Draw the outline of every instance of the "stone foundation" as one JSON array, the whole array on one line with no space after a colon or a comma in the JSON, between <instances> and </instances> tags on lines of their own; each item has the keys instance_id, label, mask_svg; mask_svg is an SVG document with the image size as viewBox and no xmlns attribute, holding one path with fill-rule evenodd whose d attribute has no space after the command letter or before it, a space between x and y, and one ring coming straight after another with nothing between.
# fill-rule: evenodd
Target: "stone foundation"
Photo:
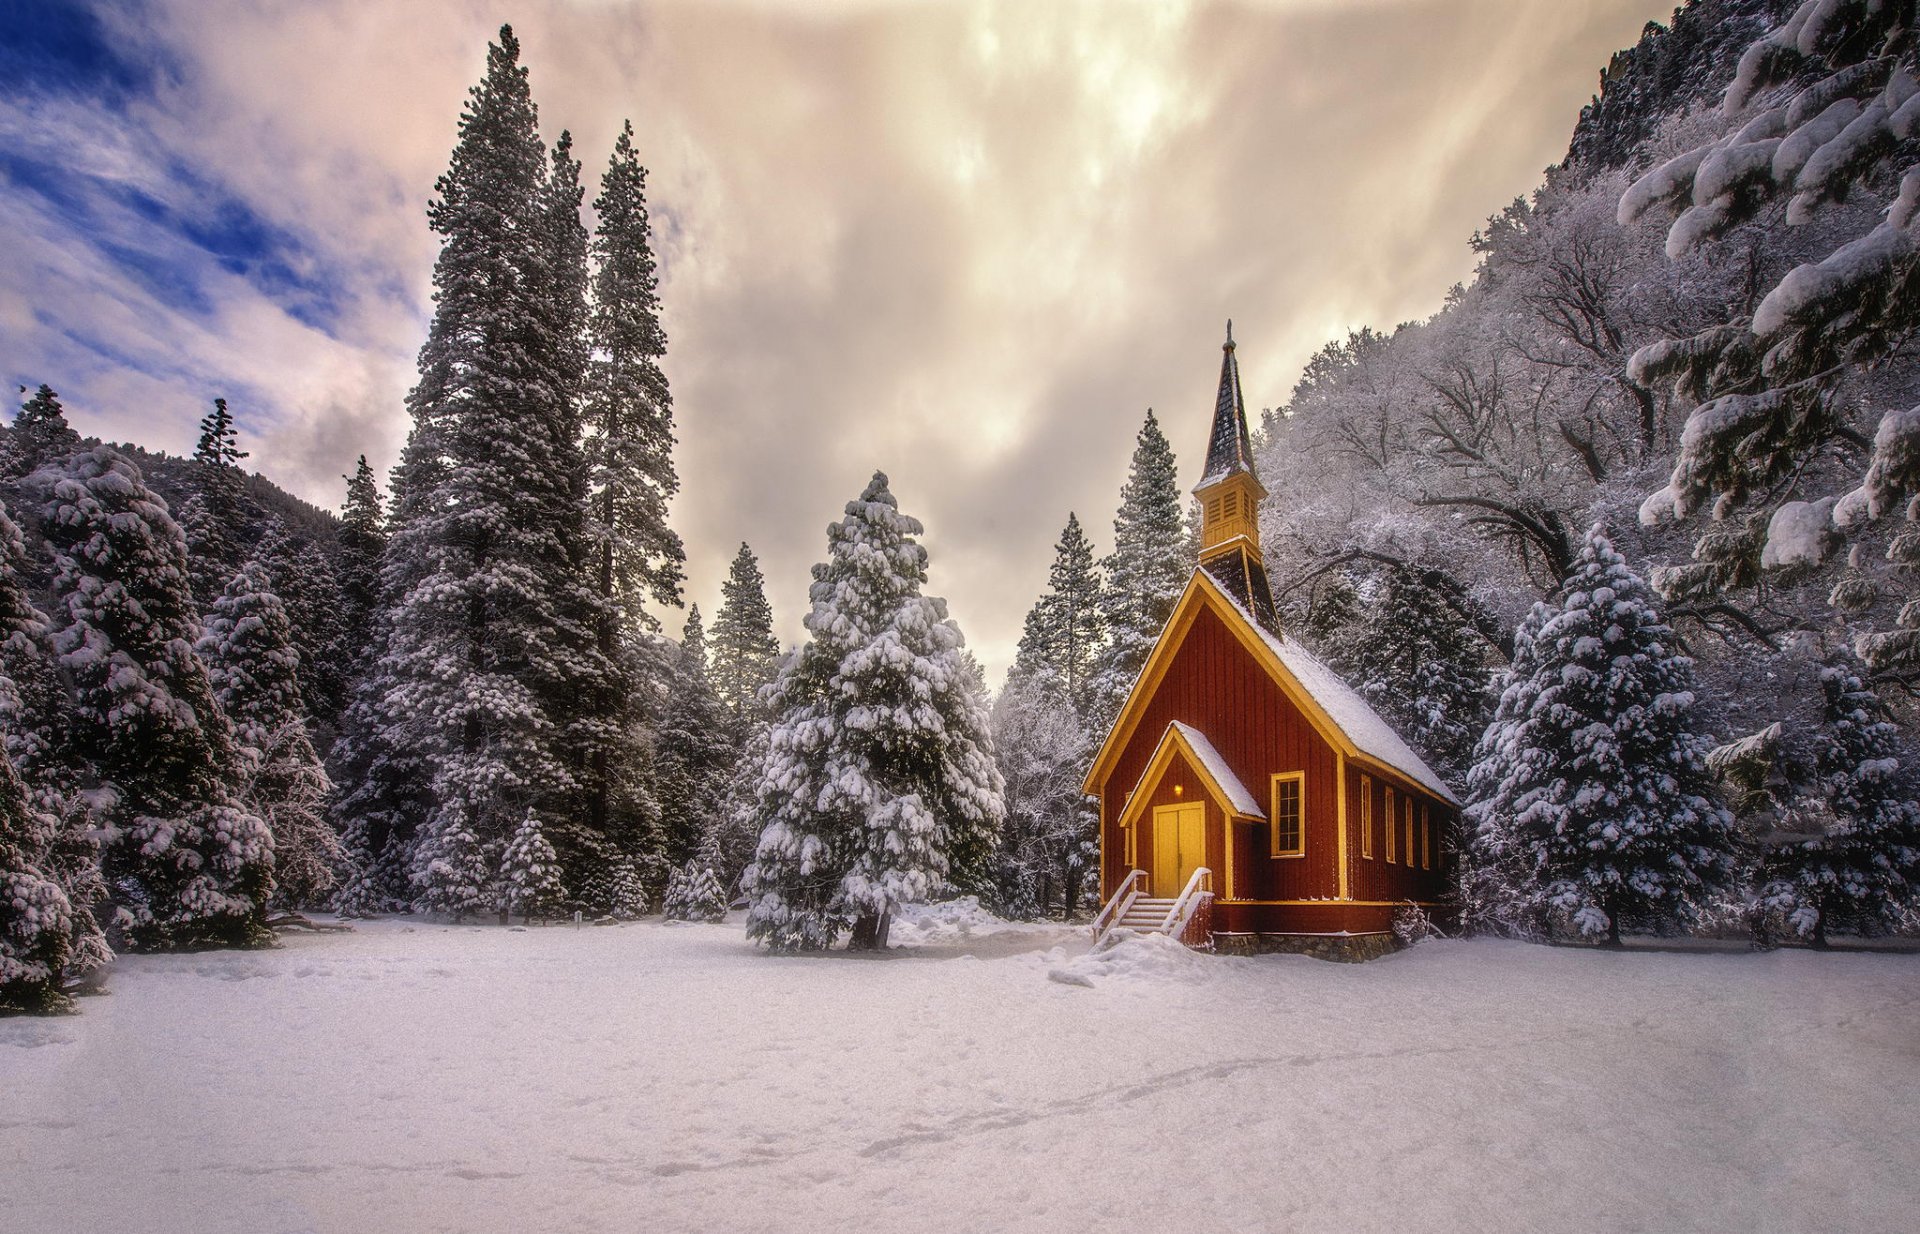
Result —
<instances>
[{"instance_id":1,"label":"stone foundation","mask_svg":"<svg viewBox=\"0 0 1920 1234\"><path fill-rule=\"evenodd\" d=\"M1222 955L1299 954L1333 962L1360 963L1379 958L1401 949L1402 945L1392 933L1384 932L1355 934L1281 934L1213 933L1212 939L1215 952Z\"/></svg>"}]
</instances>

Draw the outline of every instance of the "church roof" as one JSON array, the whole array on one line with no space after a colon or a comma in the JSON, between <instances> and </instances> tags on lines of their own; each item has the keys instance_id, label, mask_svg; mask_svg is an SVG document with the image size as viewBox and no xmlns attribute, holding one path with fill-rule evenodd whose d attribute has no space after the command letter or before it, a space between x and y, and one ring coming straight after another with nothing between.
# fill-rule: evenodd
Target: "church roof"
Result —
<instances>
[{"instance_id":1,"label":"church roof","mask_svg":"<svg viewBox=\"0 0 1920 1234\"><path fill-rule=\"evenodd\" d=\"M1209 605L1337 750L1401 775L1455 807L1460 803L1441 778L1355 690L1296 641L1266 629L1205 570L1196 570L1127 698L1086 779L1083 791L1097 794L1101 780L1126 744L1166 663L1189 627L1197 605Z\"/></svg>"},{"instance_id":2,"label":"church roof","mask_svg":"<svg viewBox=\"0 0 1920 1234\"><path fill-rule=\"evenodd\" d=\"M1236 352L1229 320L1223 351L1222 365L1203 478L1198 487L1205 487L1238 472L1253 474L1257 480L1241 388Z\"/></svg>"}]
</instances>

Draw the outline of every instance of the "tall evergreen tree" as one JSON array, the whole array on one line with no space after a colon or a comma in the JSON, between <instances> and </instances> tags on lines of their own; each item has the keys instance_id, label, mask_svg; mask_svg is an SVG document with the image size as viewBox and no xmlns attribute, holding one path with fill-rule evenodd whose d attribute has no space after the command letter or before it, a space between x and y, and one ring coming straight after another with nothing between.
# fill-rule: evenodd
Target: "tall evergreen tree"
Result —
<instances>
[{"instance_id":1,"label":"tall evergreen tree","mask_svg":"<svg viewBox=\"0 0 1920 1234\"><path fill-rule=\"evenodd\" d=\"M42 866L52 843L53 820L33 808L27 792L10 759L0 755L0 1008L47 1012L63 1011L69 1003L61 989L72 956L75 912L59 883ZM0 675L0 729L6 729L19 704L12 695L11 682Z\"/></svg>"},{"instance_id":2,"label":"tall evergreen tree","mask_svg":"<svg viewBox=\"0 0 1920 1234\"><path fill-rule=\"evenodd\" d=\"M1582 935L1602 935L1616 945L1625 927L1690 922L1710 896L1729 887L1735 870L1735 837L1730 815L1712 801L1705 743L1694 728L1695 694L1692 661L1678 652L1648 588L1596 527L1587 536L1558 608L1538 604L1516 633L1515 652L1495 717L1483 737L1469 778L1469 901L1483 915L1539 922L1562 918Z\"/></svg>"},{"instance_id":3,"label":"tall evergreen tree","mask_svg":"<svg viewBox=\"0 0 1920 1234\"><path fill-rule=\"evenodd\" d=\"M1920 886L1920 804L1916 804L1911 767L1901 768L1905 745L1884 704L1864 683L1857 667L1844 658L1822 671L1825 725L1816 743L1816 770L1821 792L1794 812L1800 825L1773 845L1762 864L1760 897L1762 909L1780 914L1793 932L1823 947L1833 931L1883 931L1897 927L1913 909Z\"/></svg>"},{"instance_id":4,"label":"tall evergreen tree","mask_svg":"<svg viewBox=\"0 0 1920 1234\"><path fill-rule=\"evenodd\" d=\"M435 267L436 311L420 356L420 379L408 400L415 423L398 472L394 519L381 583L388 603L380 675L392 678L370 704L394 755L427 773L428 797L410 840L410 878L422 904L460 914L484 903L494 861L529 809L578 801L583 770L613 727L601 712L614 671L594 644L590 598L581 584L582 536L577 435L582 351L572 331L581 320L577 186L563 170L555 183L512 31L504 26L460 121L460 136L428 217L444 243ZM564 861L585 859L592 835L550 833ZM363 777L381 762L377 755L356 760ZM572 231L563 220L568 197L576 201ZM578 167L561 149L553 167Z\"/></svg>"},{"instance_id":5,"label":"tall evergreen tree","mask_svg":"<svg viewBox=\"0 0 1920 1234\"><path fill-rule=\"evenodd\" d=\"M999 911L1010 917L1033 918L1049 914L1057 896L1067 914L1072 914L1080 883L1096 859L1095 826L1097 820L1081 792L1081 782L1094 751L1095 735L1075 712L1058 676L1044 668L1040 672L1011 678L995 701L991 713L996 761L1004 782L1005 821L995 853L992 877Z\"/></svg>"},{"instance_id":6,"label":"tall evergreen tree","mask_svg":"<svg viewBox=\"0 0 1920 1234\"><path fill-rule=\"evenodd\" d=\"M1174 455L1150 408L1138 436L1114 524L1114 549L1101 563L1106 578L1098 608L1108 637L1094 675L1092 727L1100 732L1110 725L1164 627L1195 566L1192 542L1185 524Z\"/></svg>"},{"instance_id":7,"label":"tall evergreen tree","mask_svg":"<svg viewBox=\"0 0 1920 1234\"><path fill-rule=\"evenodd\" d=\"M763 832L743 884L750 898L748 934L778 951L823 949L850 926L855 949L884 949L892 912L949 884L979 886L1003 814L1002 789L976 672L942 600L921 595L927 563L920 522L901 514L883 473L878 473L828 532L829 558L814 567L807 642L785 666L770 693L776 706L758 796Z\"/></svg>"},{"instance_id":8,"label":"tall evergreen tree","mask_svg":"<svg viewBox=\"0 0 1920 1234\"><path fill-rule=\"evenodd\" d=\"M341 600L341 623L346 646L357 653L368 645L375 611L379 603L379 562L386 543L385 518L380 490L364 454L359 457L354 476L346 477L348 484L338 535L337 579Z\"/></svg>"},{"instance_id":9,"label":"tall evergreen tree","mask_svg":"<svg viewBox=\"0 0 1920 1234\"><path fill-rule=\"evenodd\" d=\"M191 580L196 597L204 606L218 596L245 554L251 502L247 496L245 476L238 463L250 455L238 448L234 419L224 398L214 399L214 410L201 420L201 434L192 458L192 491L182 505L179 521L188 539Z\"/></svg>"},{"instance_id":10,"label":"tall evergreen tree","mask_svg":"<svg viewBox=\"0 0 1920 1234\"><path fill-rule=\"evenodd\" d=\"M197 649L206 663L215 696L231 723L248 774L242 796L247 807L266 822L274 840L278 897L282 902L296 908L321 904L336 884L345 854L327 816L330 782L309 737L293 627L264 567L251 561L236 574L209 613Z\"/></svg>"},{"instance_id":11,"label":"tall evergreen tree","mask_svg":"<svg viewBox=\"0 0 1920 1234\"><path fill-rule=\"evenodd\" d=\"M757 692L774 679L780 649L773 631L773 618L758 560L744 541L734 558L722 588L722 603L713 626L710 676L713 689L742 728L764 714Z\"/></svg>"},{"instance_id":12,"label":"tall evergreen tree","mask_svg":"<svg viewBox=\"0 0 1920 1234\"><path fill-rule=\"evenodd\" d=\"M0 478L12 479L25 476L44 464L62 459L80 445L79 436L66 421L63 407L54 391L43 383L22 405L6 435L6 448L0 455Z\"/></svg>"},{"instance_id":13,"label":"tall evergreen tree","mask_svg":"<svg viewBox=\"0 0 1920 1234\"><path fill-rule=\"evenodd\" d=\"M1391 571L1361 627L1362 637L1354 642L1351 681L1365 698L1453 785L1462 785L1491 711L1490 675L1484 664L1484 643L1446 602L1409 570Z\"/></svg>"},{"instance_id":14,"label":"tall evergreen tree","mask_svg":"<svg viewBox=\"0 0 1920 1234\"><path fill-rule=\"evenodd\" d=\"M737 747L729 737L729 720L707 677L704 630L697 605L691 606L680 645L667 644L661 653L666 662L663 680L667 690L655 737L655 785L660 803L663 857L676 867L691 859L716 827Z\"/></svg>"},{"instance_id":15,"label":"tall evergreen tree","mask_svg":"<svg viewBox=\"0 0 1920 1234\"><path fill-rule=\"evenodd\" d=\"M590 330L593 352L589 372L586 422L596 585L608 604L608 616L658 628L644 604L679 605L685 555L680 537L667 524L667 504L679 487L671 452L675 443L670 389L660 363L668 345L659 317L658 279L645 194L646 169L638 161L631 122L624 124L594 203L598 223L591 252L595 262Z\"/></svg>"},{"instance_id":16,"label":"tall evergreen tree","mask_svg":"<svg viewBox=\"0 0 1920 1234\"><path fill-rule=\"evenodd\" d=\"M116 838L106 855L107 871L131 920L127 934L133 946L258 945L268 940L263 911L273 883L273 844L265 823L235 801L231 788L243 774L231 729L213 694L205 667L192 649L200 631L188 582L185 538L164 504L148 490L138 469L108 446L75 454L42 512L62 608L54 645L73 683L78 744L113 793L105 814Z\"/></svg>"},{"instance_id":17,"label":"tall evergreen tree","mask_svg":"<svg viewBox=\"0 0 1920 1234\"><path fill-rule=\"evenodd\" d=\"M298 658L298 679L306 715L317 721L330 723L339 715L347 685L345 665L348 658L341 592L337 573L326 552L313 542L288 535L284 526L275 518L256 547L252 563L264 570L267 584L284 609L291 645Z\"/></svg>"},{"instance_id":18,"label":"tall evergreen tree","mask_svg":"<svg viewBox=\"0 0 1920 1234\"><path fill-rule=\"evenodd\" d=\"M1070 513L1050 569L1047 591L1027 616L1012 673L1022 677L1044 669L1055 674L1083 722L1093 715L1094 676L1105 642L1105 622L1099 606L1102 592L1100 577L1089 543L1075 515Z\"/></svg>"}]
</instances>

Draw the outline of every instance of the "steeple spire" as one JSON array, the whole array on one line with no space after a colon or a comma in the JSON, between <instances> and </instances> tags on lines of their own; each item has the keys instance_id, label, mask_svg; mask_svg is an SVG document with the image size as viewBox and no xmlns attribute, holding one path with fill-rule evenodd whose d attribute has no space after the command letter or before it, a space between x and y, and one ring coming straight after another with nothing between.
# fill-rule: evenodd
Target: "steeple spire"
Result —
<instances>
[{"instance_id":1,"label":"steeple spire","mask_svg":"<svg viewBox=\"0 0 1920 1234\"><path fill-rule=\"evenodd\" d=\"M1205 474L1194 491L1202 504L1201 565L1261 624L1278 633L1278 623L1261 556L1258 510L1267 493L1257 474L1246 418L1232 325L1229 319L1208 447Z\"/></svg>"}]
</instances>

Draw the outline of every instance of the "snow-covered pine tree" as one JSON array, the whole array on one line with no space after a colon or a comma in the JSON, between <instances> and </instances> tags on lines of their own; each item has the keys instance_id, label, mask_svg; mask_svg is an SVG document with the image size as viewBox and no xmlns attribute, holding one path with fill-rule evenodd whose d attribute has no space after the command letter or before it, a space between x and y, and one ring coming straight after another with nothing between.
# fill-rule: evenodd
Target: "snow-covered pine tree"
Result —
<instances>
[{"instance_id":1,"label":"snow-covered pine tree","mask_svg":"<svg viewBox=\"0 0 1920 1234\"><path fill-rule=\"evenodd\" d=\"M679 487L672 457L674 443L671 392L660 363L668 345L659 317L658 281L645 194L646 169L638 160L630 121L618 138L593 206L599 219L592 246L594 265L590 327L592 347L585 418L591 494L590 529L594 539L596 586L609 605L608 613L630 625L649 624L645 602L678 606L685 556L680 538L667 524L667 504Z\"/></svg>"},{"instance_id":2,"label":"snow-covered pine tree","mask_svg":"<svg viewBox=\"0 0 1920 1234\"><path fill-rule=\"evenodd\" d=\"M1364 624L1364 637L1352 646L1355 661L1352 682L1451 785L1461 786L1491 712L1490 680L1484 642L1443 599L1408 570L1389 570L1378 600Z\"/></svg>"},{"instance_id":3,"label":"snow-covered pine tree","mask_svg":"<svg viewBox=\"0 0 1920 1234\"><path fill-rule=\"evenodd\" d=\"M247 527L252 511L239 461L250 456L238 448L234 418L224 398L215 398L213 411L201 419L201 434L192 457L192 491L182 505L179 520L187 539L191 580L196 598L205 606L218 596L242 561L251 538Z\"/></svg>"},{"instance_id":4,"label":"snow-covered pine tree","mask_svg":"<svg viewBox=\"0 0 1920 1234\"><path fill-rule=\"evenodd\" d=\"M42 465L60 460L80 445L79 435L69 425L58 397L49 386L42 384L22 405L6 434L5 449L0 452L0 478L15 479L26 476Z\"/></svg>"},{"instance_id":5,"label":"snow-covered pine tree","mask_svg":"<svg viewBox=\"0 0 1920 1234\"><path fill-rule=\"evenodd\" d=\"M365 455L359 456L354 476L346 477L348 485L339 528L336 573L341 602L341 622L345 646L356 654L368 645L372 632L373 616L380 603L379 562L386 543L385 518L379 487Z\"/></svg>"},{"instance_id":6,"label":"snow-covered pine tree","mask_svg":"<svg viewBox=\"0 0 1920 1234\"><path fill-rule=\"evenodd\" d=\"M675 871L668 884L663 904L663 914L667 919L716 923L724 920L728 910L727 902L715 872L711 853L704 853L689 860Z\"/></svg>"},{"instance_id":7,"label":"snow-covered pine tree","mask_svg":"<svg viewBox=\"0 0 1920 1234\"><path fill-rule=\"evenodd\" d=\"M95 913L110 899L100 868L100 848L73 741L70 701L56 665L49 622L28 593L27 551L20 528L0 504L0 675L10 684L4 726L4 756L18 772L36 828L44 824L44 845L33 851L32 864L59 886L71 910L67 975L76 977L113 961L112 951Z\"/></svg>"},{"instance_id":8,"label":"snow-covered pine tree","mask_svg":"<svg viewBox=\"0 0 1920 1234\"><path fill-rule=\"evenodd\" d=\"M1916 803L1911 767L1902 768L1903 742L1882 701L1865 684L1856 663L1843 656L1822 672L1826 722L1816 741L1816 771L1821 794L1789 813L1788 833L1774 837L1763 860L1759 898L1761 911L1778 915L1793 932L1823 948L1834 931L1877 932L1896 928L1913 911L1920 888L1920 803Z\"/></svg>"},{"instance_id":9,"label":"snow-covered pine tree","mask_svg":"<svg viewBox=\"0 0 1920 1234\"><path fill-rule=\"evenodd\" d=\"M185 538L164 504L146 488L140 470L108 446L73 454L43 509L43 526L54 558L61 609L54 645L74 687L77 746L113 793L104 814L116 837L106 853L106 871L122 905L127 938L135 948L266 943L265 906L273 884L273 842L265 822L237 804L231 788L244 774L227 719L215 700L205 666L192 649L200 633L188 579Z\"/></svg>"},{"instance_id":10,"label":"snow-covered pine tree","mask_svg":"<svg viewBox=\"0 0 1920 1234\"><path fill-rule=\"evenodd\" d=\"M251 559L265 570L267 582L283 606L292 646L299 659L298 679L306 716L320 723L332 723L342 708L348 679L344 667L349 658L338 577L326 551L310 540L293 538L278 519L271 519Z\"/></svg>"},{"instance_id":11,"label":"snow-covered pine tree","mask_svg":"<svg viewBox=\"0 0 1920 1234\"><path fill-rule=\"evenodd\" d=\"M979 884L1003 813L1001 777L994 765L988 718L959 628L946 616L944 601L921 595L927 564L920 522L901 513L884 474L878 473L828 532L829 558L814 567L807 641L783 668L770 693L775 712L758 796L763 831L744 884L750 899L748 935L779 951L824 949L851 925L855 949L884 949L892 912L903 904L925 899L944 884Z\"/></svg>"},{"instance_id":12,"label":"snow-covered pine tree","mask_svg":"<svg viewBox=\"0 0 1920 1234\"><path fill-rule=\"evenodd\" d=\"M1884 556L1910 584L1891 629L1861 633L1854 646L1874 670L1920 668L1920 597L1910 587L1911 567L1920 561L1920 407L1883 409L1858 487L1822 486L1821 455L1854 456L1865 426L1850 423L1853 404L1884 408L1890 396L1906 402L1904 384L1865 376L1903 348L1920 321L1920 169L1911 159L1920 131L1920 48L1911 4L1860 0L1806 0L1744 51L1721 106L1730 132L1648 169L1620 198L1617 217L1624 226L1657 208L1678 211L1667 235L1666 254L1677 261L1769 213L1805 230L1823 256L1765 276L1778 281L1732 298L1729 315L1686 337L1663 338L1639 348L1627 369L1630 380L1695 399L1668 485L1645 500L1640 517L1649 524L1690 515L1711 499L1714 524L1699 537L1692 562L1655 572L1654 583L1668 597L1714 596L1756 582L1765 568L1799 569L1825 561L1847 536L1855 539L1849 570L1864 570L1870 524L1904 509L1904 526L1890 534ZM1864 613L1876 600L1871 579L1861 574L1836 580L1834 606ZM1744 261L1751 245L1741 233L1734 255Z\"/></svg>"},{"instance_id":13,"label":"snow-covered pine tree","mask_svg":"<svg viewBox=\"0 0 1920 1234\"><path fill-rule=\"evenodd\" d=\"M0 1010L14 1009L45 1013L67 1010L69 1003L61 989L73 952L74 911L59 883L42 866L52 843L53 820L35 810L10 758L0 753ZM10 681L0 675L0 730L8 729L18 706Z\"/></svg>"},{"instance_id":14,"label":"snow-covered pine tree","mask_svg":"<svg viewBox=\"0 0 1920 1234\"><path fill-rule=\"evenodd\" d=\"M501 857L500 899L503 921L516 912L526 918L545 918L557 912L566 896L557 854L544 834L541 819L529 810Z\"/></svg>"},{"instance_id":15,"label":"snow-covered pine tree","mask_svg":"<svg viewBox=\"0 0 1920 1234\"><path fill-rule=\"evenodd\" d=\"M497 858L528 809L575 802L589 745L609 735L600 707L614 670L598 655L585 587L577 407L583 350L569 331L585 308L573 303L585 276L562 267L585 245L564 226L562 202L578 185L555 188L513 31L504 26L461 118L459 139L428 216L444 243L435 266L436 309L409 404L415 423L396 476L395 507L381 585L388 602L378 675L392 678L368 705L388 754L362 741L351 802L372 773L409 763L426 774L428 791L417 825L390 827L385 846L406 830L411 880L422 905L460 913L484 899L489 854ZM580 854L557 830L550 834L565 864ZM578 167L561 151L554 168Z\"/></svg>"},{"instance_id":16,"label":"snow-covered pine tree","mask_svg":"<svg viewBox=\"0 0 1920 1234\"><path fill-rule=\"evenodd\" d=\"M1558 606L1537 605L1516 633L1515 652L1494 719L1486 730L1469 776L1467 897L1471 912L1485 920L1538 925L1563 920L1579 932L1617 944L1624 929L1690 923L1706 900L1731 885L1737 863L1732 818L1712 800L1705 744L1694 728L1695 699L1692 661L1678 652L1648 588L1596 527L1589 532Z\"/></svg>"},{"instance_id":17,"label":"snow-covered pine tree","mask_svg":"<svg viewBox=\"0 0 1920 1234\"><path fill-rule=\"evenodd\" d=\"M1012 673L1027 676L1044 668L1056 675L1082 721L1092 723L1095 674L1105 643L1105 621L1100 609L1102 590L1099 571L1077 517L1071 511L1049 570L1048 589L1027 615Z\"/></svg>"},{"instance_id":18,"label":"snow-covered pine tree","mask_svg":"<svg viewBox=\"0 0 1920 1234\"><path fill-rule=\"evenodd\" d=\"M321 905L337 883L346 855L326 813L332 786L309 737L292 626L262 564L250 561L235 575L209 612L197 650L207 665L215 696L232 724L248 771L243 797L247 807L266 821L275 842L277 900L295 909Z\"/></svg>"},{"instance_id":19,"label":"snow-covered pine tree","mask_svg":"<svg viewBox=\"0 0 1920 1234\"><path fill-rule=\"evenodd\" d=\"M660 804L661 840L665 860L677 867L694 857L704 838L716 827L727 784L738 750L729 733L731 720L708 681L704 631L698 606L691 606L679 646L667 643L660 649L667 697L662 703L654 737L654 788Z\"/></svg>"},{"instance_id":20,"label":"snow-covered pine tree","mask_svg":"<svg viewBox=\"0 0 1920 1234\"><path fill-rule=\"evenodd\" d=\"M992 877L997 911L1008 917L1029 919L1048 915L1057 897L1070 914L1081 880L1095 860L1094 818L1081 792L1081 782L1093 754L1095 737L1075 712L1059 677L1045 667L1027 675L1012 675L994 703L991 714L996 761L1004 782L1005 819L993 860Z\"/></svg>"},{"instance_id":21,"label":"snow-covered pine tree","mask_svg":"<svg viewBox=\"0 0 1920 1234\"><path fill-rule=\"evenodd\" d=\"M1358 679L1361 655L1365 645L1368 621L1356 581L1348 570L1336 568L1327 573L1309 596L1296 628L1302 640L1314 655L1350 682Z\"/></svg>"},{"instance_id":22,"label":"snow-covered pine tree","mask_svg":"<svg viewBox=\"0 0 1920 1234\"><path fill-rule=\"evenodd\" d=\"M1183 514L1174 455L1150 408L1139 433L1114 523L1114 549L1101 563L1106 582L1098 605L1107 635L1094 678L1092 728L1102 733L1111 724L1172 611L1196 564Z\"/></svg>"},{"instance_id":23,"label":"snow-covered pine tree","mask_svg":"<svg viewBox=\"0 0 1920 1234\"><path fill-rule=\"evenodd\" d=\"M766 714L759 700L759 691L774 680L780 652L779 642L774 635L772 611L765 594L764 580L755 556L747 544L742 542L722 587L722 602L712 630L710 679L715 691L743 731Z\"/></svg>"}]
</instances>

